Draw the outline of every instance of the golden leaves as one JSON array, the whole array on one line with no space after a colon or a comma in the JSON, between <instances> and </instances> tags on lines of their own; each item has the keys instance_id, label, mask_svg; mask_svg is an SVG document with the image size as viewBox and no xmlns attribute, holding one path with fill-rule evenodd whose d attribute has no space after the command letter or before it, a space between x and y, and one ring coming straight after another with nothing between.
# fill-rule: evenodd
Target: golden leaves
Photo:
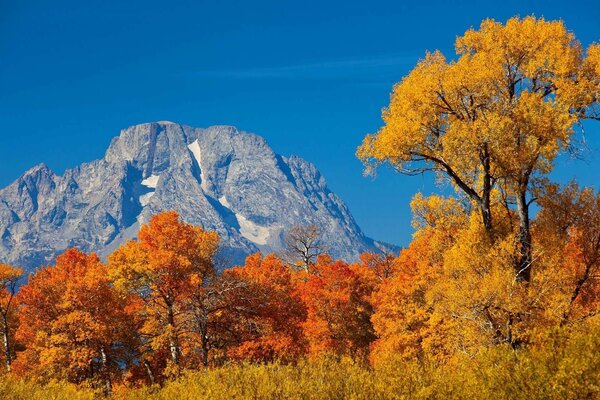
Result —
<instances>
[{"instance_id":1,"label":"golden leaves","mask_svg":"<svg viewBox=\"0 0 600 400\"><path fill-rule=\"evenodd\" d=\"M443 171L455 182L460 181L459 189L482 193L480 178L484 173L497 179L498 186L506 182L505 190L510 191L527 176L548 173L557 154L569 145L574 126L580 119L597 113L600 85L598 45L591 45L585 58L580 45L561 22L527 17L523 19L512 18L504 25L492 20L484 20L478 30L471 29L456 40L457 60L448 62L440 52L428 53L402 81L394 86L389 106L383 113L384 126L374 135L367 135L356 154L371 169L386 161L402 172L417 173L426 170Z\"/></svg>"}]
</instances>

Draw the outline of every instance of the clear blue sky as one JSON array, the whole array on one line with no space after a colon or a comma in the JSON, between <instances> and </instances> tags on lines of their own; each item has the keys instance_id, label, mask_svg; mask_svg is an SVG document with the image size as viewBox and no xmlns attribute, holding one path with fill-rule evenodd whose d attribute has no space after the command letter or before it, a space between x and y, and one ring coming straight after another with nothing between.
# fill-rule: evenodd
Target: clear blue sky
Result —
<instances>
[{"instance_id":1,"label":"clear blue sky","mask_svg":"<svg viewBox=\"0 0 600 400\"><path fill-rule=\"evenodd\" d=\"M365 232L375 238L406 245L412 233L408 203L414 192L438 190L429 177L406 177L384 168L375 180L361 176L362 166L353 154L365 134L376 131L380 124L380 110L388 103L390 88L406 74L427 50L439 49L451 56L455 37L488 16L503 21L514 15L534 15L563 20L585 45L600 40L600 0L564 1L435 1L198 1L60 1L0 0L0 186L5 186L30 167L43 161L58 173L77 164L101 157L113 136L128 125L157 120L170 120L198 127L227 123L263 135L276 152L284 155L297 154L315 163L329 181L329 186L344 199ZM587 138L590 149L584 162L565 161L554 176L563 182L573 176L585 184L596 185L600 170L600 124L587 124Z\"/></svg>"}]
</instances>

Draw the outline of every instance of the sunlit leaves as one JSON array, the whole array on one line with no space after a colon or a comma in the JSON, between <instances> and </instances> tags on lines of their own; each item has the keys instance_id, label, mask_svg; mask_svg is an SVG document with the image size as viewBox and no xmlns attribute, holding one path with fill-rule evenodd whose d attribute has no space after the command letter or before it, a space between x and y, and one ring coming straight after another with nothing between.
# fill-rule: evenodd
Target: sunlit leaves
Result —
<instances>
[{"instance_id":1,"label":"sunlit leaves","mask_svg":"<svg viewBox=\"0 0 600 400\"><path fill-rule=\"evenodd\" d=\"M165 212L152 217L149 223L141 227L138 241L130 241L115 251L109 258L109 269L116 286L127 294L138 297L143 304L138 310L136 317L140 318L143 324L140 331L144 345L151 351L150 358L155 365L164 365L163 361L154 356L169 353L170 371L176 373L179 365L191 350L186 346L193 346L193 341L188 336L186 309L189 297L202 286L204 279L214 275L213 258L217 249L219 238L216 232L204 231L202 228L183 223L176 212Z\"/></svg>"},{"instance_id":2,"label":"sunlit leaves","mask_svg":"<svg viewBox=\"0 0 600 400\"><path fill-rule=\"evenodd\" d=\"M111 379L121 373L121 366L129 362L128 351L135 347L134 326L124 310L126 299L118 295L111 284L106 267L95 254L87 255L72 248L57 258L55 266L42 268L30 276L28 284L22 287L19 294L21 323L17 331L17 338L27 349L18 356L14 369L20 374L48 379L62 378L78 384L87 381L110 385Z\"/></svg>"}]
</instances>

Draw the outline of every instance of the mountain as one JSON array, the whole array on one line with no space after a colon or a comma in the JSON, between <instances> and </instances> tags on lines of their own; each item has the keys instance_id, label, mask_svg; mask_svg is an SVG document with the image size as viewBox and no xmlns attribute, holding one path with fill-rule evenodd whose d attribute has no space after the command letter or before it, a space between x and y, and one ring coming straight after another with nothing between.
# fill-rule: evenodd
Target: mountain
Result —
<instances>
[{"instance_id":1,"label":"mountain","mask_svg":"<svg viewBox=\"0 0 600 400\"><path fill-rule=\"evenodd\" d=\"M343 201L327 188L326 182L314 165L296 156L284 157L274 153L262 137L227 126L215 126L203 129L163 121L133 126L122 131L111 143L103 158L68 170L60 177L43 164L32 168L0 192L0 261L30 269L53 262L55 256L70 247L98 252L103 258L126 240L135 237L141 223L146 222L152 214L165 210L177 210L184 221L218 231L222 239L221 255L229 265L243 261L244 256L259 250L266 252L281 250L286 229L294 225L316 224L322 230L332 256L354 261L361 251L398 250L393 246L383 244L366 237L361 231Z\"/></svg>"}]
</instances>

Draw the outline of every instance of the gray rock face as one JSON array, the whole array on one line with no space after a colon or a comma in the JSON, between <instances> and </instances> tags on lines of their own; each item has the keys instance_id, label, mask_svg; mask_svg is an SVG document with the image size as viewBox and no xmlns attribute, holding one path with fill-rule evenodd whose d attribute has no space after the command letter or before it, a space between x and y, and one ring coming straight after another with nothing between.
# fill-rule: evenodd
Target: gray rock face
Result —
<instances>
[{"instance_id":1,"label":"gray rock face","mask_svg":"<svg viewBox=\"0 0 600 400\"><path fill-rule=\"evenodd\" d=\"M112 142L103 159L83 164L58 176L42 164L31 169L10 185L0 191L0 261L30 269L52 263L56 255L71 247L97 252L104 257L126 240L135 237L141 223L146 222L152 214L166 210L177 210L184 221L218 231L222 239L221 259L228 265L240 263L246 255L259 250L269 252L282 250L285 231L294 225L316 224L322 231L333 256L353 261L362 251L397 250L394 246L378 243L364 236L341 199L328 189L325 180L314 166L298 157L283 157L274 153L261 136L240 131L230 126L216 126L200 129L163 121L134 126L124 130Z\"/></svg>"}]
</instances>

